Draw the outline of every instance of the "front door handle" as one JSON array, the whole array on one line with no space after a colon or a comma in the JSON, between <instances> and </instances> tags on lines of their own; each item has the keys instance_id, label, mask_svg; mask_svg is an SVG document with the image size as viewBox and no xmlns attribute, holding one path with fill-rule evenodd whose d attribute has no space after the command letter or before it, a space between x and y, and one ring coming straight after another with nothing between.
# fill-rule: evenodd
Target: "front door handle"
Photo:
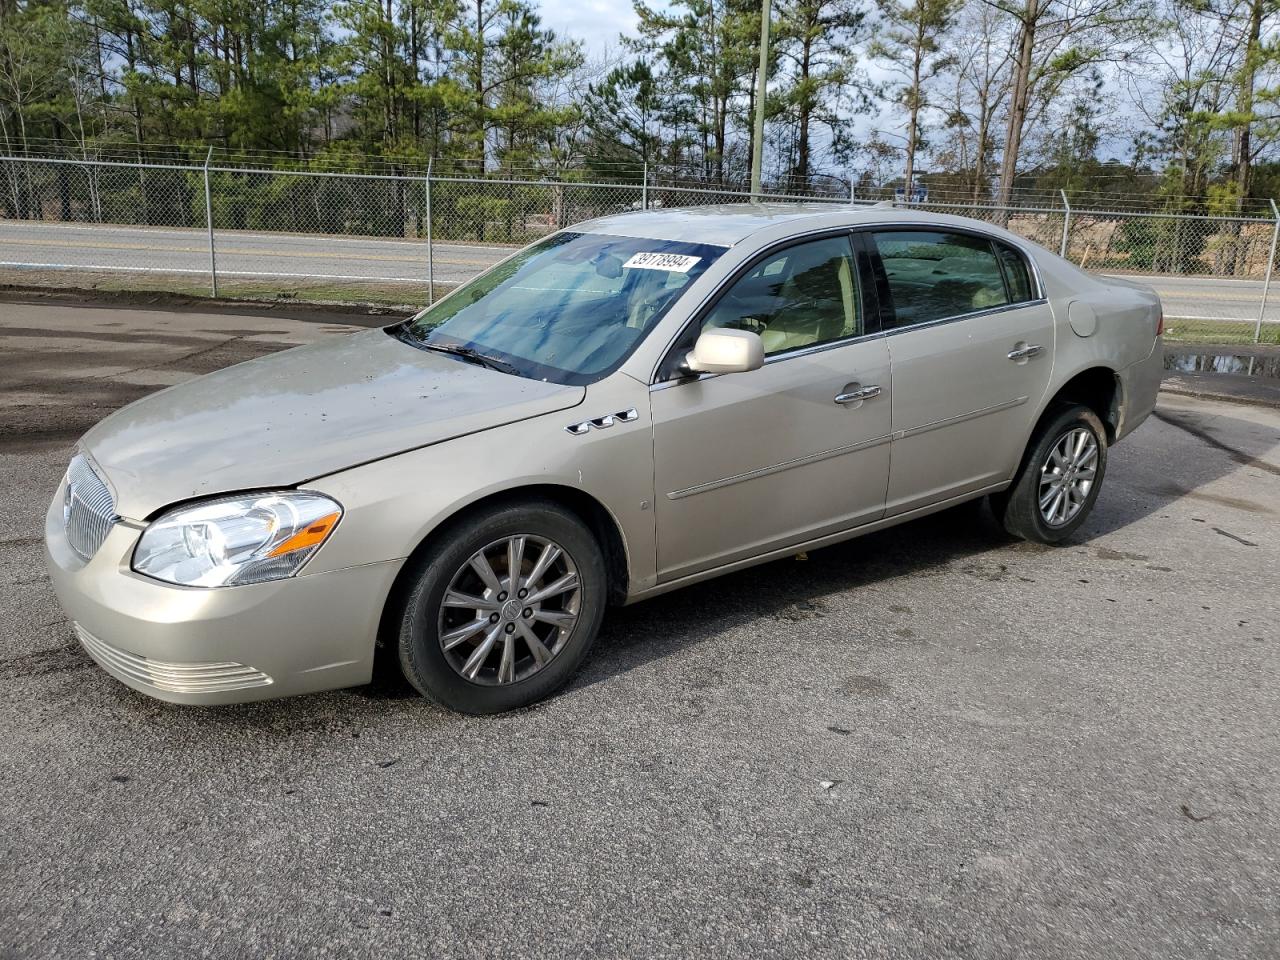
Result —
<instances>
[{"instance_id":1,"label":"front door handle","mask_svg":"<svg viewBox=\"0 0 1280 960\"><path fill-rule=\"evenodd\" d=\"M1016 361L1030 358L1039 355L1043 349L1042 345L1030 344L1024 347L1012 350L1007 355L1010 360Z\"/></svg>"},{"instance_id":2,"label":"front door handle","mask_svg":"<svg viewBox=\"0 0 1280 960\"><path fill-rule=\"evenodd\" d=\"M877 385L869 385L856 390L836 395L833 401L837 404L844 404L853 403L870 399L880 395L881 391L881 387Z\"/></svg>"}]
</instances>

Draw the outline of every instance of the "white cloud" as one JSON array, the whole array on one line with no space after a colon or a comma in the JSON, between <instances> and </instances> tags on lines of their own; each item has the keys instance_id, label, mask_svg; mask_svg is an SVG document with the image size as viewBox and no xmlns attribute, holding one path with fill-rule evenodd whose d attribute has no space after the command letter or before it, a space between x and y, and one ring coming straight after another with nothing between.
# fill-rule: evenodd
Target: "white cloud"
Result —
<instances>
[{"instance_id":1,"label":"white cloud","mask_svg":"<svg viewBox=\"0 0 1280 960\"><path fill-rule=\"evenodd\" d=\"M563 38L583 40L588 59L596 59L606 54L617 55L620 34L635 36L638 19L629 0L540 0L538 5L544 25L554 30Z\"/></svg>"}]
</instances>

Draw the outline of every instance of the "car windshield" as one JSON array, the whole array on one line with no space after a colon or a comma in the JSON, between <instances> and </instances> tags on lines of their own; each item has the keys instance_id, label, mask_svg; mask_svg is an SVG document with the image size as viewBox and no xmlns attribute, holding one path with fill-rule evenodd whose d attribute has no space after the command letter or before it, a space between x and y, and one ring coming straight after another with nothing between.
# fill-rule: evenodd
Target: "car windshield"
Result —
<instances>
[{"instance_id":1,"label":"car windshield","mask_svg":"<svg viewBox=\"0 0 1280 960\"><path fill-rule=\"evenodd\" d=\"M676 299L725 249L718 246L564 231L530 247L473 280L437 304L421 312L400 328L400 336L424 348L453 352L466 359L523 376L568 384L583 384L596 381L616 369L653 328Z\"/></svg>"}]
</instances>

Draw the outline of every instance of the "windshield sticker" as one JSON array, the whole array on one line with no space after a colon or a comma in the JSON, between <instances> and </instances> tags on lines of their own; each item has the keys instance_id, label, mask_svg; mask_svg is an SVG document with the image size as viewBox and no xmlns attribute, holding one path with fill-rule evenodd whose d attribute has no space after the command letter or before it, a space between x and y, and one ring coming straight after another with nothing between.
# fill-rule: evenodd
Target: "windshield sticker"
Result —
<instances>
[{"instance_id":1,"label":"windshield sticker","mask_svg":"<svg viewBox=\"0 0 1280 960\"><path fill-rule=\"evenodd\" d=\"M701 257L658 252L641 252L633 255L628 261L623 264L623 269L639 269L658 270L671 272L686 273L700 261Z\"/></svg>"}]
</instances>

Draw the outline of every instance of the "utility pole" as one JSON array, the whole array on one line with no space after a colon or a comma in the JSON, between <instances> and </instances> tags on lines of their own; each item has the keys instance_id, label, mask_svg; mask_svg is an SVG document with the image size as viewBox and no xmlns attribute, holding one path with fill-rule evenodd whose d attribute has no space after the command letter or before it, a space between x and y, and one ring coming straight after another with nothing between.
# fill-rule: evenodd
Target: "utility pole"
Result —
<instances>
[{"instance_id":1,"label":"utility pole","mask_svg":"<svg viewBox=\"0 0 1280 960\"><path fill-rule=\"evenodd\" d=\"M203 173L205 200L211 286L211 294L214 299L218 297L218 284L216 268L216 253L212 212L210 179L209 168L214 147L210 144L203 167Z\"/></svg>"},{"instance_id":2,"label":"utility pole","mask_svg":"<svg viewBox=\"0 0 1280 960\"><path fill-rule=\"evenodd\" d=\"M756 97L753 140L751 178L751 195L753 200L759 200L761 196L763 145L768 60L769 30L771 12L770 7L770 0L762 0L760 51Z\"/></svg>"}]
</instances>

